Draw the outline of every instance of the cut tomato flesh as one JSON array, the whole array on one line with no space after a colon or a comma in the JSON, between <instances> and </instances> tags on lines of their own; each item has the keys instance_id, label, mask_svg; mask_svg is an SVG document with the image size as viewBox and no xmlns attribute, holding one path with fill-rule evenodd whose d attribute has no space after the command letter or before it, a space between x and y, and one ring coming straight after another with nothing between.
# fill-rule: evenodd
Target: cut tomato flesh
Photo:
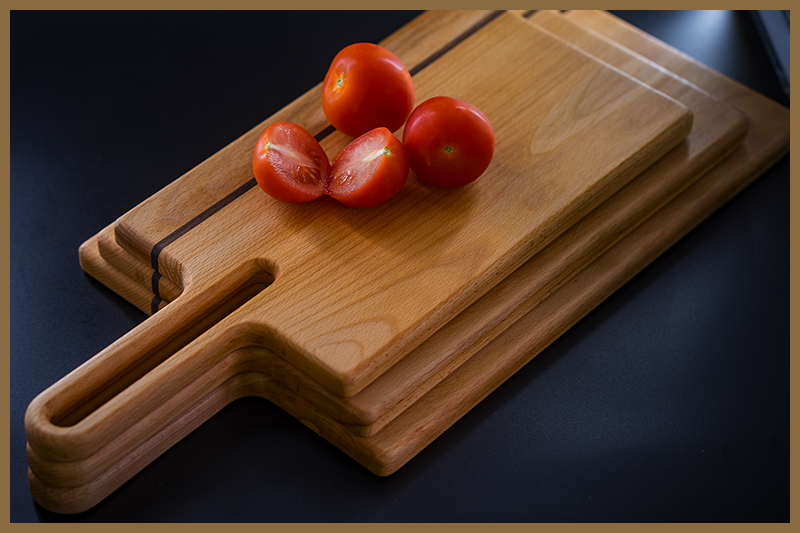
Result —
<instances>
[{"instance_id":1,"label":"cut tomato flesh","mask_svg":"<svg viewBox=\"0 0 800 533\"><path fill-rule=\"evenodd\" d=\"M323 192L325 180L324 171L319 162L313 161L309 154L305 154L292 147L283 146L270 142L267 151L267 157L270 164L278 175L288 182L301 188Z\"/></svg>"},{"instance_id":2,"label":"cut tomato flesh","mask_svg":"<svg viewBox=\"0 0 800 533\"><path fill-rule=\"evenodd\" d=\"M258 141L253 160L253 168L256 179L262 189L271 196L282 201L294 203L308 202L317 198L326 192L330 166L326 154L314 137L298 125L286 122L276 122L264 131Z\"/></svg>"},{"instance_id":3,"label":"cut tomato flesh","mask_svg":"<svg viewBox=\"0 0 800 533\"><path fill-rule=\"evenodd\" d=\"M396 195L402 188L407 178L409 169L408 157L403 146L387 128L379 127L366 133L349 144L335 159L331 168L327 193L343 204L352 207L366 208L381 204Z\"/></svg>"},{"instance_id":4,"label":"cut tomato flesh","mask_svg":"<svg viewBox=\"0 0 800 533\"><path fill-rule=\"evenodd\" d=\"M331 174L327 192L333 196L346 196L363 187L378 170L385 155L390 155L387 146L387 137L382 130L373 130L357 139L347 146L336 159Z\"/></svg>"},{"instance_id":5,"label":"cut tomato flesh","mask_svg":"<svg viewBox=\"0 0 800 533\"><path fill-rule=\"evenodd\" d=\"M259 138L253 156L253 171L260 188L277 200L293 203L311 202L326 193L349 207L370 207L385 202L399 192L406 180L409 170L408 156L402 144L388 129L381 127L370 131L353 141L339 154L331 165L324 150L316 139L302 127L289 122L276 122L268 127Z\"/></svg>"}]
</instances>

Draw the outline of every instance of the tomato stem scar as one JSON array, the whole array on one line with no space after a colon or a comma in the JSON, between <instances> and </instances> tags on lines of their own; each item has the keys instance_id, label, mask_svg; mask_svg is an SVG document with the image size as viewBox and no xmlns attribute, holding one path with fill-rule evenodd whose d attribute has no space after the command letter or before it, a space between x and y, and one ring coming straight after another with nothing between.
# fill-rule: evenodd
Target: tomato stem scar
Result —
<instances>
[{"instance_id":1,"label":"tomato stem scar","mask_svg":"<svg viewBox=\"0 0 800 533\"><path fill-rule=\"evenodd\" d=\"M343 75L340 75L337 80L336 83L336 88L341 88L344 82Z\"/></svg>"},{"instance_id":2,"label":"tomato stem scar","mask_svg":"<svg viewBox=\"0 0 800 533\"><path fill-rule=\"evenodd\" d=\"M364 162L370 161L382 155L388 155L392 154L388 147L383 148L378 150L374 152L369 154L361 160Z\"/></svg>"},{"instance_id":3,"label":"tomato stem scar","mask_svg":"<svg viewBox=\"0 0 800 533\"><path fill-rule=\"evenodd\" d=\"M454 150L451 145L447 145L444 147L444 151L449 154L453 152Z\"/></svg>"}]
</instances>

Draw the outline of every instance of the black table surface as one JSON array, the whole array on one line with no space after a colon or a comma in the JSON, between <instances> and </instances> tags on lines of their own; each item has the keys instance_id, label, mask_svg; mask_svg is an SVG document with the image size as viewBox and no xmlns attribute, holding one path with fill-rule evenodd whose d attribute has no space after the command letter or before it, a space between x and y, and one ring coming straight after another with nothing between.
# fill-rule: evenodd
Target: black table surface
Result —
<instances>
[{"instance_id":1,"label":"black table surface","mask_svg":"<svg viewBox=\"0 0 800 533\"><path fill-rule=\"evenodd\" d=\"M788 156L602 304L391 477L378 478L274 405L262 399L237 400L163 455L93 509L71 517L54 514L35 504L28 489L23 418L28 402L50 385L146 319L145 315L88 276L78 267L77 248L84 240L319 82L335 52L354 41L377 42L416 16L417 12L43 12L11 12L10 496L11 522L609 522L780 522L789 520L789 276L789 160ZM617 15L723 73L788 106L756 30L747 12L622 12Z\"/></svg>"}]
</instances>

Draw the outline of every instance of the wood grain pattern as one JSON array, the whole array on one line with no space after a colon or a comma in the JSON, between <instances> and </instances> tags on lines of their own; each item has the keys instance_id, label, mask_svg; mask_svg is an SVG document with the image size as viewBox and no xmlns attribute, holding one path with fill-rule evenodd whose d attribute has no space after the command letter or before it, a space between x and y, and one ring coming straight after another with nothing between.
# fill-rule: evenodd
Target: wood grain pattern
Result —
<instances>
[{"instance_id":1,"label":"wood grain pattern","mask_svg":"<svg viewBox=\"0 0 800 533\"><path fill-rule=\"evenodd\" d=\"M367 438L355 437L337 424L329 424L322 417L315 424L307 419L303 409L310 409L301 396L293 403L290 388L277 400L280 405L377 473L386 474L397 468L426 445L551 340L552 336L581 316L701 219L715 209L788 150L788 111L749 91L740 89L731 90L739 103L744 103L751 126L743 147L708 175L590 266L570 283L555 293L532 312L460 368L375 436ZM142 444L94 481L67 489L52 487L38 478L33 469L45 472L32 450L31 488L38 501L49 508L63 512L73 512L94 504L128 476L169 446L171 439L204 420L215 404L225 405L227 396L248 393L268 396L283 385L268 382L268 378L254 371L243 371L221 386L166 428L158 436ZM546 309L550 301L555 311L537 319L535 312ZM222 372L214 371L208 376L220 376ZM530 329L544 323L542 330ZM723 87L725 79L716 79ZM567 299L559 302L558 294Z\"/></svg>"},{"instance_id":2,"label":"wood grain pattern","mask_svg":"<svg viewBox=\"0 0 800 533\"><path fill-rule=\"evenodd\" d=\"M668 154L485 295L439 330L358 394L347 399L334 395L294 368L279 361L262 370L279 382L292 383L294 391L357 435L368 436L374 434L515 321L592 260L598 256L738 146L747 131L743 114L709 95L595 35L589 34L560 16L543 12L537 15L532 21L614 66L685 104L694 114L693 129L683 144ZM117 247L115 258L121 262L120 256L133 258ZM96 266L107 274L108 265Z\"/></svg>"}]
</instances>

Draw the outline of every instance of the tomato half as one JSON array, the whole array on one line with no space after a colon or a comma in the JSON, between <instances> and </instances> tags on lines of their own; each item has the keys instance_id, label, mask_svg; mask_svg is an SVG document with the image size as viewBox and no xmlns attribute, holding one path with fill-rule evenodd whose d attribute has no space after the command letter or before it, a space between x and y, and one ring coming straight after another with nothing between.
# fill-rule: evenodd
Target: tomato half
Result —
<instances>
[{"instance_id":1,"label":"tomato half","mask_svg":"<svg viewBox=\"0 0 800 533\"><path fill-rule=\"evenodd\" d=\"M272 124L262 133L257 142L253 156L253 173L260 187L268 194L277 200L293 203L300 203L312 201L325 193L325 187L329 179L330 167L328 157L316 139L306 130L300 126L290 122L280 121Z\"/></svg>"},{"instance_id":2,"label":"tomato half","mask_svg":"<svg viewBox=\"0 0 800 533\"><path fill-rule=\"evenodd\" d=\"M383 47L370 43L358 43L346 47L337 54L329 68L322 85L322 104L325 115L333 126L347 135L357 137L377 127L385 127L393 132L403 126L415 103L413 80L401 60Z\"/></svg>"},{"instance_id":3,"label":"tomato half","mask_svg":"<svg viewBox=\"0 0 800 533\"><path fill-rule=\"evenodd\" d=\"M328 194L345 205L352 207L367 208L383 203L395 196L402 188L406 181L409 171L408 157L402 144L387 128L381 127L368 132L351 142L334 160L331 167L330 180L328 187Z\"/></svg>"},{"instance_id":4,"label":"tomato half","mask_svg":"<svg viewBox=\"0 0 800 533\"><path fill-rule=\"evenodd\" d=\"M406 124L403 136L403 142L408 154L411 170L422 180L429 184L441 187L455 187L465 185L474 181L486 171L494 155L494 131L487 117L474 105L446 96L437 96L422 103L412 112Z\"/></svg>"}]
</instances>

